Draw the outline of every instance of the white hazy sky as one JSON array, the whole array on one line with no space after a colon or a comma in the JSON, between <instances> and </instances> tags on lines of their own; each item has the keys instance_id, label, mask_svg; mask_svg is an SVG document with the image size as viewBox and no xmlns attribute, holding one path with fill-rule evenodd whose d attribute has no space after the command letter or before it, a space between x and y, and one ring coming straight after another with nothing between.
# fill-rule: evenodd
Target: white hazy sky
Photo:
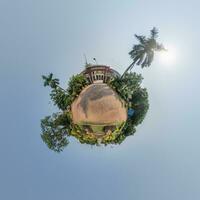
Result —
<instances>
[{"instance_id":1,"label":"white hazy sky","mask_svg":"<svg viewBox=\"0 0 200 200\"><path fill-rule=\"evenodd\" d=\"M0 0L0 123L1 127L0 136L0 199L5 200L53 200L58 199L81 200L148 200L200 200L200 162L199 158L200 146L200 130L199 126L200 100L199 87L200 83L199 74L200 31L199 24L200 14L199 10L200 2L196 0L185 1L137 0L114 0L106 1L78 0ZM65 87L70 76L81 71L84 63L83 53L87 54L88 60L95 57L99 63L111 65L121 73L131 61L128 53L135 41L134 34L148 34L153 25L160 29L160 41L176 50L174 63L169 64L161 62L157 56L150 69L136 70L144 75L144 86L148 88L150 103L150 109L142 125L138 127L137 132L134 137L129 137L122 145L113 147L92 147L80 144L72 138L70 145L60 155L48 150L40 138L40 119L56 110L50 102L49 90L42 85L41 75L53 72Z\"/></svg>"}]
</instances>

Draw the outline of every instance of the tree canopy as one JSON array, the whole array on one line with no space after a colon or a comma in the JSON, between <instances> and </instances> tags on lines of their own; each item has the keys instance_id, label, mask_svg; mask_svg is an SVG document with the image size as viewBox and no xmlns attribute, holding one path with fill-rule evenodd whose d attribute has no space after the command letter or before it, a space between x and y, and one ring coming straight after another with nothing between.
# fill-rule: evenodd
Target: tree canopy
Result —
<instances>
[{"instance_id":1,"label":"tree canopy","mask_svg":"<svg viewBox=\"0 0 200 200\"><path fill-rule=\"evenodd\" d=\"M126 75L122 78L117 77L109 83L110 87L112 87L118 94L127 104L127 109L131 109L135 110L133 116L129 117L125 124L124 128L122 129L121 133L114 141L114 143L119 143L119 144L128 136L133 135L136 131L136 126L140 124L141 124L144 119L149 108L148 95L146 88L142 88L141 85L143 78L140 74L129 72L131 73L126 73Z\"/></svg>"},{"instance_id":2,"label":"tree canopy","mask_svg":"<svg viewBox=\"0 0 200 200\"><path fill-rule=\"evenodd\" d=\"M148 37L141 35L139 35L135 34L135 37L139 43L140 44L133 45L133 47L131 51L129 53L130 56L133 61L125 71L122 76L123 77L128 71L132 69L135 64L138 65L140 65L143 69L144 67L148 67L151 65L154 58L154 52L157 51L164 51L166 50L163 45L157 42L158 34L158 30L154 27L150 32L150 36Z\"/></svg>"},{"instance_id":3,"label":"tree canopy","mask_svg":"<svg viewBox=\"0 0 200 200\"><path fill-rule=\"evenodd\" d=\"M54 152L58 152L63 151L63 150L68 144L69 143L67 137L69 135L71 124L69 119L67 115L65 114L53 114L53 116L47 116L43 119L41 121L42 134L41 135L42 140L44 141L49 148L50 149L56 151Z\"/></svg>"},{"instance_id":4,"label":"tree canopy","mask_svg":"<svg viewBox=\"0 0 200 200\"><path fill-rule=\"evenodd\" d=\"M75 98L79 95L83 88L88 84L87 81L83 75L80 75L72 76L70 80L69 81L67 90L64 89L59 86L59 80L58 78L54 78L52 73L47 76L42 75L42 77L44 81L44 87L49 86L51 89L50 95L51 99L54 103L61 111L62 112L55 113L51 116L47 116L43 119L41 120L41 124L42 132L41 137L42 139L50 149L56 152L60 152L67 146L69 142L67 138L68 137L70 136L73 126L73 124L71 118L70 107Z\"/></svg>"}]
</instances>

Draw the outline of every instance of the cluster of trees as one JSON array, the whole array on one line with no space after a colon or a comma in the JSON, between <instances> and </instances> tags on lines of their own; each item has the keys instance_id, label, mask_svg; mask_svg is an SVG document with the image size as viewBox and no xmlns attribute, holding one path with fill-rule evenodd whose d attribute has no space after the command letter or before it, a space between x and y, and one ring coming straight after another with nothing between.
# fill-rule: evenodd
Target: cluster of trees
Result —
<instances>
[{"instance_id":1,"label":"cluster of trees","mask_svg":"<svg viewBox=\"0 0 200 200\"><path fill-rule=\"evenodd\" d=\"M121 134L112 142L120 144L127 136L132 135L136 132L136 128L135 127L141 123L142 123L143 119L144 119L149 107L148 98L148 94L146 88L142 88L141 85L143 79L141 75L142 74L138 74L130 72L131 73L126 73L126 75L122 78L117 77L111 81L109 82L110 87L114 89L118 94L126 103L127 109L132 109L134 110L134 114L128 118L125 125L122 130Z\"/></svg>"},{"instance_id":2,"label":"cluster of trees","mask_svg":"<svg viewBox=\"0 0 200 200\"><path fill-rule=\"evenodd\" d=\"M66 90L60 87L59 84L59 79L57 78L53 78L53 74L52 73L47 76L45 76L43 75L42 77L44 81L44 86L48 86L52 89L50 95L51 98L54 103L59 109L63 110L63 111L68 109L71 105L75 98L79 95L83 88L89 84L86 78L81 74L75 75L71 77L68 83L68 87Z\"/></svg>"},{"instance_id":3,"label":"cluster of trees","mask_svg":"<svg viewBox=\"0 0 200 200\"><path fill-rule=\"evenodd\" d=\"M131 73L126 73L126 75L125 76L121 78L122 77L116 77L109 82L108 85L114 89L118 94L125 102L129 102L129 98L130 99L132 94L139 88L140 88L140 84L142 83L143 78L141 74L134 73L130 72Z\"/></svg>"},{"instance_id":4,"label":"cluster of trees","mask_svg":"<svg viewBox=\"0 0 200 200\"><path fill-rule=\"evenodd\" d=\"M66 90L60 87L59 84L59 79L53 77L52 73L47 76L42 76L42 77L44 81L44 86L49 86L51 89L50 96L55 105L62 111L58 113L55 113L51 116L47 116L43 119L41 120L41 124L42 132L41 137L44 142L49 148L50 149L56 151L54 152L59 152L63 150L68 144L69 142L67 138L68 137L69 137L71 132L73 128L73 124L71 118L70 107L75 98L79 95L82 90L88 83L86 79L83 75L80 75L72 76L70 80L69 79L68 87Z\"/></svg>"},{"instance_id":5,"label":"cluster of trees","mask_svg":"<svg viewBox=\"0 0 200 200\"><path fill-rule=\"evenodd\" d=\"M133 46L132 50L128 53L133 61L126 69L120 78L114 79L110 84L113 89L115 89L122 99L123 99L127 102L128 108L134 109L134 115L129 118L128 119L121 133L114 142L120 144L127 136L132 135L136 132L136 128L135 128L138 124L142 123L143 119L144 119L149 107L147 90L145 88L141 88L140 84L141 84L143 77L139 74L128 72L136 65L142 66L140 68L148 67L151 65L154 58L155 51L166 51L163 45L157 42L158 34L158 30L154 27L150 32L150 36L148 37L141 35L135 35L135 37L139 43Z\"/></svg>"}]
</instances>

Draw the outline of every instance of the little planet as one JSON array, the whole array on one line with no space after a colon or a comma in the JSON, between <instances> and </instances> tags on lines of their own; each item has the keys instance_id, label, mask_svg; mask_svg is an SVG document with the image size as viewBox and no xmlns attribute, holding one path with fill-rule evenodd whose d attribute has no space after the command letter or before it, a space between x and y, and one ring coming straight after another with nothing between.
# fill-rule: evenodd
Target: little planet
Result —
<instances>
[{"instance_id":1,"label":"little planet","mask_svg":"<svg viewBox=\"0 0 200 200\"><path fill-rule=\"evenodd\" d=\"M51 88L50 97L54 104L58 107L59 111L58 112L46 117L41 120L41 127L42 131L41 138L48 147L50 149L56 152L61 152L70 142L71 137L75 138L82 144L94 145L98 146L107 145L115 145L120 144L128 137L135 134L137 126L143 122L149 108L148 94L147 89L142 86L143 75L131 71L134 66L138 65L142 68L150 66L153 60L155 51L166 51L163 45L157 42L158 32L156 28L153 28L150 32L150 37L135 35L136 38L140 44L135 44L129 54L133 61L125 70L122 75L111 66L100 64L99 65L86 62L83 71L71 77L68 82L68 87L64 88L61 87L59 79L54 77L52 73L46 76L42 76L44 82L44 86L48 86Z\"/></svg>"},{"instance_id":2,"label":"little planet","mask_svg":"<svg viewBox=\"0 0 200 200\"><path fill-rule=\"evenodd\" d=\"M81 73L87 78L91 84L86 87L80 94L77 99L73 102L72 107L72 117L74 124L78 124L87 130L87 132L93 133L99 137L104 135L110 132L123 123L127 120L127 108L125 107L125 103L115 91L106 84L112 77L120 75L118 73L107 66L101 66L95 65L97 66L91 66L87 67L85 71Z\"/></svg>"}]
</instances>

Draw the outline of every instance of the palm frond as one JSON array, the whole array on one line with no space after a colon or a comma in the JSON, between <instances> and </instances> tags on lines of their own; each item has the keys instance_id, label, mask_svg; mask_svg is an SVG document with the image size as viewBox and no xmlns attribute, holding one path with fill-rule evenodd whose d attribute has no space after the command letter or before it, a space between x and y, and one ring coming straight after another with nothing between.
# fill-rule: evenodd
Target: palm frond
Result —
<instances>
[{"instance_id":1,"label":"palm frond","mask_svg":"<svg viewBox=\"0 0 200 200\"><path fill-rule=\"evenodd\" d=\"M147 67L148 67L152 64L154 57L154 52L157 51L166 51L166 50L163 45L158 43L156 39L157 39L158 35L158 29L154 27L153 28L150 32L150 37L147 38L147 37L135 34L136 39L139 41L139 44L134 45L129 53L130 56L133 61L131 65L127 68L121 77L122 79L128 71L132 69L135 64L137 65L141 65L142 68Z\"/></svg>"},{"instance_id":2,"label":"palm frond","mask_svg":"<svg viewBox=\"0 0 200 200\"><path fill-rule=\"evenodd\" d=\"M145 44L146 40L146 37L144 36L140 36L136 34L134 35L138 41L142 44Z\"/></svg>"},{"instance_id":3,"label":"palm frond","mask_svg":"<svg viewBox=\"0 0 200 200\"><path fill-rule=\"evenodd\" d=\"M154 28L150 31L151 33L151 39L156 39L158 36L158 29L156 27L152 27Z\"/></svg>"},{"instance_id":4,"label":"palm frond","mask_svg":"<svg viewBox=\"0 0 200 200\"><path fill-rule=\"evenodd\" d=\"M157 43L156 47L156 51L167 51L167 48L166 50L163 44L159 44Z\"/></svg>"}]
</instances>

